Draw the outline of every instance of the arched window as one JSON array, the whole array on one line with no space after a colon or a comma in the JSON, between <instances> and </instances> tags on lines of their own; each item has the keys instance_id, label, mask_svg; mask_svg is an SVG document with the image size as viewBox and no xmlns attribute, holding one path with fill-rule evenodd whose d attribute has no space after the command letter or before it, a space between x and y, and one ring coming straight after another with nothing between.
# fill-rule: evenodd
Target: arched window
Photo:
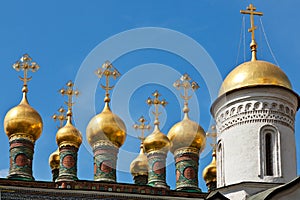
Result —
<instances>
[{"instance_id":1,"label":"arched window","mask_svg":"<svg viewBox=\"0 0 300 200\"><path fill-rule=\"evenodd\" d=\"M222 141L220 141L218 142L217 151L217 166L219 166L218 170L217 171L217 181L218 187L224 186L225 184L225 178L224 161L224 147Z\"/></svg>"},{"instance_id":2,"label":"arched window","mask_svg":"<svg viewBox=\"0 0 300 200\"><path fill-rule=\"evenodd\" d=\"M281 170L280 149L280 135L278 131L275 127L270 125L266 125L261 128L260 133L260 164L261 168L260 166L261 171L260 176L262 178L265 176L274 176L276 177L281 176Z\"/></svg>"},{"instance_id":3,"label":"arched window","mask_svg":"<svg viewBox=\"0 0 300 200\"><path fill-rule=\"evenodd\" d=\"M272 176L274 175L273 168L273 161L274 157L272 151L273 153L272 138L272 134L268 133L266 133L265 136L265 157L266 159L265 166L266 164L265 168L266 170L265 175L268 176Z\"/></svg>"}]
</instances>

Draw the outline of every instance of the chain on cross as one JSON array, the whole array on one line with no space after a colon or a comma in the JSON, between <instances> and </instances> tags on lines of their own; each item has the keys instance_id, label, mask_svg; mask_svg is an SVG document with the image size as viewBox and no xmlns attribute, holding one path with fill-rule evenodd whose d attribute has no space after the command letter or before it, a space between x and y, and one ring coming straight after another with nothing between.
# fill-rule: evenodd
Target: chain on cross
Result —
<instances>
[{"instance_id":1,"label":"chain on cross","mask_svg":"<svg viewBox=\"0 0 300 200\"><path fill-rule=\"evenodd\" d=\"M155 109L154 113L152 110L152 114L153 113L155 117L155 121L154 124L157 125L159 124L159 122L158 118L161 113L160 111L159 113L159 105L163 106L164 108L167 104L167 103L165 99L161 100L159 100L160 95L157 90L151 95L155 98L151 99L149 96L147 100L148 101L146 101L149 106L154 105Z\"/></svg>"},{"instance_id":2,"label":"chain on cross","mask_svg":"<svg viewBox=\"0 0 300 200\"><path fill-rule=\"evenodd\" d=\"M257 12L255 6L254 8L253 4L250 4L247 8L247 10L241 10L240 13L243 14L249 14L250 16L251 28L248 29L248 32L251 32L251 38L252 40L250 46L252 53L252 61L256 60L256 56L257 46L255 39L255 31L257 27L255 26L254 21L254 15L262 16L264 14L261 12Z\"/></svg>"},{"instance_id":3,"label":"chain on cross","mask_svg":"<svg viewBox=\"0 0 300 200\"><path fill-rule=\"evenodd\" d=\"M182 75L181 78L174 82L173 85L177 90L183 89L183 94L180 94L181 98L184 99L184 104L187 110L188 100L190 100L192 96L191 94L190 97L188 93L189 91L190 90L194 91L196 90L200 87L199 86L195 81L193 81L187 73L186 73Z\"/></svg>"},{"instance_id":4,"label":"chain on cross","mask_svg":"<svg viewBox=\"0 0 300 200\"><path fill-rule=\"evenodd\" d=\"M145 138L145 136L144 134L145 130L150 130L151 126L149 125L147 125L145 124L146 120L143 116L141 116L138 121L141 123L139 124L134 124L133 127L134 129L139 130L137 129L141 130L141 136L138 138L143 142Z\"/></svg>"},{"instance_id":5,"label":"chain on cross","mask_svg":"<svg viewBox=\"0 0 300 200\"><path fill-rule=\"evenodd\" d=\"M217 134L215 125L212 125L211 128L211 132L207 132L206 135L208 137L212 138L212 143L210 144L212 147L214 152L216 149L217 143L216 145L217 139Z\"/></svg>"},{"instance_id":6,"label":"chain on cross","mask_svg":"<svg viewBox=\"0 0 300 200\"><path fill-rule=\"evenodd\" d=\"M54 114L52 117L55 122L58 121L59 121L59 126L56 128L60 129L63 125L64 121L68 120L67 119L65 111L66 110L62 107L61 106L58 110L58 113Z\"/></svg>"},{"instance_id":7,"label":"chain on cross","mask_svg":"<svg viewBox=\"0 0 300 200\"><path fill-rule=\"evenodd\" d=\"M108 61L106 61L102 66L102 68L98 68L95 72L95 74L101 79L104 75L106 81L105 85L101 84L101 86L105 91L105 102L109 102L110 100L109 95L109 91L113 89L115 87L112 85L110 85L110 81L109 80L112 76L115 79L119 77L120 75L119 71Z\"/></svg>"},{"instance_id":8,"label":"chain on cross","mask_svg":"<svg viewBox=\"0 0 300 200\"><path fill-rule=\"evenodd\" d=\"M73 87L74 87L74 83L71 81L69 81L66 85L67 87L66 88L62 88L59 92L64 96L65 95L67 95L68 99L68 101L65 101L66 106L67 104L68 109L67 116L72 116L72 107L74 104L74 102L72 102L73 98L73 96L77 96L76 97L79 95L79 91L78 90L74 90Z\"/></svg>"},{"instance_id":9,"label":"chain on cross","mask_svg":"<svg viewBox=\"0 0 300 200\"><path fill-rule=\"evenodd\" d=\"M20 59L20 60L14 63L12 67L17 71L23 70L22 71L24 72L24 76L23 77L19 76L20 80L24 81L23 82L23 87L22 92L28 92L27 83L28 82L32 79L32 77L28 77L28 71L35 72L40 68L38 64L37 63L32 61L32 59L28 54L24 54Z\"/></svg>"}]
</instances>

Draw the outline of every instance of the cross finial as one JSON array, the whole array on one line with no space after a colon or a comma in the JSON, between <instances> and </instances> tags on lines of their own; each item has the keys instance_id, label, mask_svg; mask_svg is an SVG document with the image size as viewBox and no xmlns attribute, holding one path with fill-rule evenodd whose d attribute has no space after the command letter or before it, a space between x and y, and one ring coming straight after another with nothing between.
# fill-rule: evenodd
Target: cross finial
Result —
<instances>
[{"instance_id":1,"label":"cross finial","mask_svg":"<svg viewBox=\"0 0 300 200\"><path fill-rule=\"evenodd\" d=\"M180 94L181 97L184 101L184 107L183 109L184 113L188 113L189 111L188 104L188 100L191 99L192 95L189 96L188 91L191 90L195 91L196 90L200 87L199 86L195 81L193 81L187 73L186 73L182 75L181 78L174 82L173 85L176 89L183 89L183 94L184 95Z\"/></svg>"},{"instance_id":2,"label":"cross finial","mask_svg":"<svg viewBox=\"0 0 300 200\"><path fill-rule=\"evenodd\" d=\"M154 113L153 110L152 113L154 114L155 118L154 125L159 125L159 121L158 118L161 113L161 111L160 113L158 109L160 104L161 105L164 107L168 104L167 103L165 99L161 100L159 100L160 95L157 90L151 95L155 98L151 99L149 96L147 100L148 101L146 101L149 106L154 105L155 109Z\"/></svg>"},{"instance_id":3,"label":"cross finial","mask_svg":"<svg viewBox=\"0 0 300 200\"><path fill-rule=\"evenodd\" d=\"M212 147L214 152L216 150L216 146L217 134L215 125L212 125L211 128L211 132L207 132L206 135L208 137L212 138L212 143L210 144Z\"/></svg>"},{"instance_id":4,"label":"cross finial","mask_svg":"<svg viewBox=\"0 0 300 200\"><path fill-rule=\"evenodd\" d=\"M140 124L134 124L133 127L134 129L139 130L137 129L141 130L141 136L139 136L139 139L141 140L142 144L145 138L144 131L146 130L150 130L151 126L150 128L150 125L147 125L145 124L146 120L142 115L139 119Z\"/></svg>"},{"instance_id":5,"label":"cross finial","mask_svg":"<svg viewBox=\"0 0 300 200\"><path fill-rule=\"evenodd\" d=\"M110 86L109 81L110 77L113 77L115 79L119 77L120 75L119 71L108 61L106 61L102 66L102 68L98 68L95 72L97 76L101 79L104 75L105 76L106 84L104 85L101 84L101 86L105 91L105 97L104 101L106 102L110 102L109 93L109 91L113 89L114 86Z\"/></svg>"},{"instance_id":6,"label":"cross finial","mask_svg":"<svg viewBox=\"0 0 300 200\"><path fill-rule=\"evenodd\" d=\"M24 54L20 59L20 60L14 63L12 67L17 71L23 70L24 74L24 76L23 77L19 76L20 80L24 81L23 82L23 86L22 91L23 93L27 93L28 92L27 83L29 81L33 78L32 77L28 77L28 71L36 72L39 68L39 65L35 62L33 62L31 57L27 54Z\"/></svg>"},{"instance_id":7,"label":"cross finial","mask_svg":"<svg viewBox=\"0 0 300 200\"><path fill-rule=\"evenodd\" d=\"M58 110L58 113L54 114L52 117L55 122L58 120L59 122L59 126L56 127L59 129L63 126L64 121L68 120L67 119L66 115L65 114L65 109L62 107L61 106Z\"/></svg>"},{"instance_id":8,"label":"cross finial","mask_svg":"<svg viewBox=\"0 0 300 200\"><path fill-rule=\"evenodd\" d=\"M252 54L252 59L250 60L254 61L256 60L257 44L255 40L255 31L257 27L254 24L254 15L258 15L261 16L264 14L261 12L257 12L255 6L254 8L253 4L250 4L247 8L247 10L241 10L240 13L245 14L249 14L250 16L251 26L252 27L248 29L248 32L251 32L251 42L250 46Z\"/></svg>"},{"instance_id":9,"label":"cross finial","mask_svg":"<svg viewBox=\"0 0 300 200\"><path fill-rule=\"evenodd\" d=\"M74 104L74 102L72 102L73 96L77 96L79 95L79 91L77 90L73 90L74 84L72 81L68 81L66 85L68 87L60 89L60 91L59 91L63 96L66 95L67 95L68 99L68 101L65 101L66 106L67 104L68 109L67 114L68 120L71 120L72 112L72 107Z\"/></svg>"}]
</instances>

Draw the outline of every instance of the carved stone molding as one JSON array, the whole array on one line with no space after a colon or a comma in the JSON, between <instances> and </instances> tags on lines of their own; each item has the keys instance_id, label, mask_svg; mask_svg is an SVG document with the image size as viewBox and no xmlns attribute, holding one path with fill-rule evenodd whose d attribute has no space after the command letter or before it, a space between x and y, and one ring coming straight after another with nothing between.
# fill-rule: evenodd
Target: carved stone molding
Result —
<instances>
[{"instance_id":1,"label":"carved stone molding","mask_svg":"<svg viewBox=\"0 0 300 200\"><path fill-rule=\"evenodd\" d=\"M294 130L295 111L287 105L280 104L277 102L271 102L269 101L261 102L250 101L236 104L225 109L218 115L216 119L218 127L219 132L223 132L223 131L235 126L250 123L264 122L269 123L277 123L288 127Z\"/></svg>"}]
</instances>

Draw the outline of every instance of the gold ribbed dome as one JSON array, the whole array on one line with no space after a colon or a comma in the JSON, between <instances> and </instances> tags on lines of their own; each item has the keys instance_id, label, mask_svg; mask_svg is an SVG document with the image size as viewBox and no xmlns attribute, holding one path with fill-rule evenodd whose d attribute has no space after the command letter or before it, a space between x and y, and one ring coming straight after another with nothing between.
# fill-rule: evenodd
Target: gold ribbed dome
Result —
<instances>
[{"instance_id":1,"label":"gold ribbed dome","mask_svg":"<svg viewBox=\"0 0 300 200\"><path fill-rule=\"evenodd\" d=\"M157 124L156 126L155 124L154 131L149 135L148 135L144 141L144 146L146 153L148 153L152 151L159 150L167 152L169 150L170 146L170 141L167 136L160 131Z\"/></svg>"},{"instance_id":2,"label":"gold ribbed dome","mask_svg":"<svg viewBox=\"0 0 300 200\"><path fill-rule=\"evenodd\" d=\"M206 167L204 169L202 175L203 175L203 179L204 179L206 183L216 182L216 171L217 173L216 166L216 155L214 150L213 155L212 162Z\"/></svg>"},{"instance_id":3,"label":"gold ribbed dome","mask_svg":"<svg viewBox=\"0 0 300 200\"><path fill-rule=\"evenodd\" d=\"M111 111L107 102L106 101L104 108L102 112L91 119L87 127L86 132L86 136L88 141L91 146L96 142L102 140L106 140L111 142L118 147L120 147L124 144L126 136L126 127L122 119L113 113Z\"/></svg>"},{"instance_id":4,"label":"gold ribbed dome","mask_svg":"<svg viewBox=\"0 0 300 200\"><path fill-rule=\"evenodd\" d=\"M172 143L170 150L173 154L175 150L176 150L180 148L187 147L193 147L199 149L201 153L202 150L205 146L206 140L205 133L203 129L200 125L193 121L189 119L187 113L185 113L184 119L181 121L175 124L170 130L168 134L168 138Z\"/></svg>"},{"instance_id":5,"label":"gold ribbed dome","mask_svg":"<svg viewBox=\"0 0 300 200\"><path fill-rule=\"evenodd\" d=\"M60 160L59 153L58 149L52 153L49 157L49 163L50 167L53 171L53 169L58 169L60 164Z\"/></svg>"},{"instance_id":6,"label":"gold ribbed dome","mask_svg":"<svg viewBox=\"0 0 300 200\"><path fill-rule=\"evenodd\" d=\"M275 65L265 61L256 60L243 63L237 67L232 71L229 74L225 79L221 87L219 92L219 96L233 90L245 87L261 85L269 85L280 86L284 87L288 89L292 89L291 83L286 75L280 68Z\"/></svg>"},{"instance_id":7,"label":"gold ribbed dome","mask_svg":"<svg viewBox=\"0 0 300 200\"><path fill-rule=\"evenodd\" d=\"M145 156L143 145L141 145L140 150L140 152L138 156L132 162L130 166L130 171L133 176L144 175L148 175L148 162L146 154Z\"/></svg>"},{"instance_id":8,"label":"gold ribbed dome","mask_svg":"<svg viewBox=\"0 0 300 200\"><path fill-rule=\"evenodd\" d=\"M4 122L4 129L6 134L9 138L14 137L20 137L20 138L24 137L34 142L35 141L39 138L42 132L43 124L41 117L38 112L29 105L26 97L26 93L23 93L23 97L19 105L15 107L8 111L5 117Z\"/></svg>"},{"instance_id":9,"label":"gold ribbed dome","mask_svg":"<svg viewBox=\"0 0 300 200\"><path fill-rule=\"evenodd\" d=\"M77 129L72 125L70 117L69 116L66 125L58 130L56 136L56 141L58 145L58 146L65 145L75 146L78 149L82 142L82 136L79 130Z\"/></svg>"}]
</instances>

